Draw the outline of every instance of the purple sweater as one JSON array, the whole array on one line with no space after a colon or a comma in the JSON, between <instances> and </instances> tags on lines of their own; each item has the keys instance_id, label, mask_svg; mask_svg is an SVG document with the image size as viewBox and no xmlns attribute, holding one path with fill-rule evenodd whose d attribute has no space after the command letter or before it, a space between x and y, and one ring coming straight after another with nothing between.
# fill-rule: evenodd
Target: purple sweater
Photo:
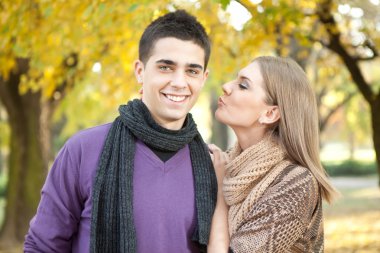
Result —
<instances>
[{"instance_id":1,"label":"purple sweater","mask_svg":"<svg viewBox=\"0 0 380 253\"><path fill-rule=\"evenodd\" d=\"M30 228L26 237L24 248L24 252L65 252L82 253L89 252L92 198L92 188L100 155L111 124L107 124L82 131L70 138L58 154L45 183L42 190L40 203L36 214L30 223ZM193 253L199 251L191 241L191 237L197 224L195 202L194 183L189 150L187 145L176 153L173 157L164 163L141 141L137 140L134 165L133 190L133 207L138 253L159 253L176 252Z\"/></svg>"}]
</instances>

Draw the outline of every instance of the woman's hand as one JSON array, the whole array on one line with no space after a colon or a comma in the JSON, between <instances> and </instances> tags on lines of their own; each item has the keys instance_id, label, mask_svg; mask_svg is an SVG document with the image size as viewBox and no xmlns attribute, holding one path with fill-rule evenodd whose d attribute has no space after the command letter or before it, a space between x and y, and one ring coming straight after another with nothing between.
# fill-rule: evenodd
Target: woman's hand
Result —
<instances>
[{"instance_id":1,"label":"woman's hand","mask_svg":"<svg viewBox=\"0 0 380 253\"><path fill-rule=\"evenodd\" d=\"M210 151L211 159L212 159L218 183L218 192L216 208L213 216L208 247L207 248L207 252L212 253L228 253L229 242L228 223L227 219L228 213L228 207L224 200L222 188L223 183L223 179L225 175L225 167L228 161L228 155L220 149L220 148L213 144L208 145Z\"/></svg>"},{"instance_id":2,"label":"woman's hand","mask_svg":"<svg viewBox=\"0 0 380 253\"><path fill-rule=\"evenodd\" d=\"M208 144L208 146L213 164L217 178L218 184L220 190L223 183L223 179L225 175L225 167L228 161L228 155L224 152L217 146L213 144Z\"/></svg>"}]
</instances>

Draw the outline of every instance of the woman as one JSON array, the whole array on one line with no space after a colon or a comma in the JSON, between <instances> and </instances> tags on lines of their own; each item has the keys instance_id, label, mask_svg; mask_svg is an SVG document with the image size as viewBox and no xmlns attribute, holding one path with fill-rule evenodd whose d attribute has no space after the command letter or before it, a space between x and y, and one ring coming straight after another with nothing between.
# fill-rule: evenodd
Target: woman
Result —
<instances>
[{"instance_id":1,"label":"woman","mask_svg":"<svg viewBox=\"0 0 380 253\"><path fill-rule=\"evenodd\" d=\"M240 253L265 252L323 252L323 241L322 199L331 202L336 192L329 182L319 159L318 115L315 97L304 72L294 61L284 58L265 56L257 58L250 64L239 72L236 79L222 86L224 93L219 99L218 109L215 114L217 120L231 127L236 134L237 142L227 153L228 159L215 145L210 145L210 149L213 154L214 165L217 172L219 188L218 204L214 215L208 252L228 252ZM228 227L226 222L228 216Z\"/></svg>"}]
</instances>

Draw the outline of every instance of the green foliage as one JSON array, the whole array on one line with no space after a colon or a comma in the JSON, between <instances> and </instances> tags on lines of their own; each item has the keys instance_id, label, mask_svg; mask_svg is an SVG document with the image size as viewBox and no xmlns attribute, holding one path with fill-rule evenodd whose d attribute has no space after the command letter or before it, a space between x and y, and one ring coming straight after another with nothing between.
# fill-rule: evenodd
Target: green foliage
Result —
<instances>
[{"instance_id":1,"label":"green foliage","mask_svg":"<svg viewBox=\"0 0 380 253\"><path fill-rule=\"evenodd\" d=\"M6 113L3 109L1 103L0 105L0 173L5 174L3 173L2 173L5 168L6 163L5 158L6 160L6 154L8 150L9 146L10 131L9 126L7 123ZM2 193L1 185L0 186L0 197ZM1 182L1 175L0 177L0 184Z\"/></svg>"},{"instance_id":2,"label":"green foliage","mask_svg":"<svg viewBox=\"0 0 380 253\"><path fill-rule=\"evenodd\" d=\"M155 10L164 7L160 4L143 1L115 2L95 1L88 0L80 1L71 0L62 2L49 0L45 1L38 0L33 2L15 1L6 1L0 8L0 36L2 40L0 44L0 74L3 79L8 79L10 71L15 67L15 60L21 57L30 59L30 68L27 74L22 76L19 88L21 95L30 90L41 90L45 98L60 95L54 92L62 85L72 86L77 82L86 78L95 62L100 62L102 66L102 74L101 78L109 86L119 86L128 76L132 68L132 59L136 59L138 38L144 27L151 19ZM68 65L76 68L67 70ZM144 5L144 13L139 6Z\"/></svg>"},{"instance_id":3,"label":"green foliage","mask_svg":"<svg viewBox=\"0 0 380 253\"><path fill-rule=\"evenodd\" d=\"M2 121L0 118L0 150L5 149L9 144L9 136L10 132L9 131L9 127L6 121Z\"/></svg>"},{"instance_id":4,"label":"green foliage","mask_svg":"<svg viewBox=\"0 0 380 253\"><path fill-rule=\"evenodd\" d=\"M229 4L231 1L232 0L219 0L221 1L217 1L221 3L223 9L226 9Z\"/></svg>"},{"instance_id":5,"label":"green foliage","mask_svg":"<svg viewBox=\"0 0 380 253\"><path fill-rule=\"evenodd\" d=\"M329 175L332 176L361 176L372 175L376 174L376 170L377 166L375 162L361 162L354 160L347 160L337 164L324 164L324 167Z\"/></svg>"},{"instance_id":6,"label":"green foliage","mask_svg":"<svg viewBox=\"0 0 380 253\"><path fill-rule=\"evenodd\" d=\"M0 171L0 199L4 198L6 194L7 178L6 172L5 174L3 170L1 173Z\"/></svg>"},{"instance_id":7,"label":"green foliage","mask_svg":"<svg viewBox=\"0 0 380 253\"><path fill-rule=\"evenodd\" d=\"M362 96L354 96L351 100L346 106L344 114L345 114L345 121L346 135L352 134L355 142L358 143L363 143L367 138L369 133L371 133L370 118L370 109L368 104L364 100Z\"/></svg>"}]
</instances>

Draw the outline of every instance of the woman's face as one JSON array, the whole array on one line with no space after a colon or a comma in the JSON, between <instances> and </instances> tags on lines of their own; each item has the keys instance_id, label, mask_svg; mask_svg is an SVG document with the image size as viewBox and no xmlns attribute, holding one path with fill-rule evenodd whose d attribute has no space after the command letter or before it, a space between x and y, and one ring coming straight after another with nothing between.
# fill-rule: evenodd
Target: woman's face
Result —
<instances>
[{"instance_id":1,"label":"woman's face","mask_svg":"<svg viewBox=\"0 0 380 253\"><path fill-rule=\"evenodd\" d=\"M217 120L235 129L238 128L248 128L260 126L259 120L266 112L269 107L265 102L266 94L264 88L264 83L258 63L253 62L241 70L240 71L236 79L229 82L223 85L224 94L219 99L218 104L218 108L215 113Z\"/></svg>"}]
</instances>

